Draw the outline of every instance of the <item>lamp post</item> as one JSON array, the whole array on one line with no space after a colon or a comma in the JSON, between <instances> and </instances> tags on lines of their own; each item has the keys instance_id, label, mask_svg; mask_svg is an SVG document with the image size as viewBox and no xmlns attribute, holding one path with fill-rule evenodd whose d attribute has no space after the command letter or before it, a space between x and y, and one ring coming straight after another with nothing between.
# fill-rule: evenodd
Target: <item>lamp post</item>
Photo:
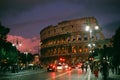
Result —
<instances>
[{"instance_id":1,"label":"lamp post","mask_svg":"<svg viewBox=\"0 0 120 80\"><path fill-rule=\"evenodd\" d=\"M14 46L18 49L21 49L19 47L23 46L22 45L22 41L17 38L18 39L13 40L12 42L12 46Z\"/></svg>"},{"instance_id":2,"label":"lamp post","mask_svg":"<svg viewBox=\"0 0 120 80\"><path fill-rule=\"evenodd\" d=\"M15 63L12 67L12 72L13 72L17 71L18 73L19 65L19 56L17 55L19 55L18 51L18 47L21 47L22 46L21 39L20 41L17 37L17 39L15 39L11 42L13 47L15 47L17 51L16 53L17 57L16 59L17 59ZM9 59L9 58L8 57L8 59ZM16 69L15 70L15 68L16 68Z\"/></svg>"},{"instance_id":3,"label":"lamp post","mask_svg":"<svg viewBox=\"0 0 120 80\"><path fill-rule=\"evenodd\" d=\"M27 60L28 54L28 52L24 52L26 61L24 62L26 62L25 67L27 70L28 62L28 58Z\"/></svg>"},{"instance_id":4,"label":"lamp post","mask_svg":"<svg viewBox=\"0 0 120 80\"><path fill-rule=\"evenodd\" d=\"M92 36L92 32L99 29L99 27L97 26L93 26L95 27L89 26L87 25L85 30L90 32L90 39L91 41L93 34Z\"/></svg>"},{"instance_id":5,"label":"lamp post","mask_svg":"<svg viewBox=\"0 0 120 80\"><path fill-rule=\"evenodd\" d=\"M93 31L98 30L100 28L97 26L89 26L87 25L85 29L85 30L89 32L90 37L89 41L90 39L88 46L90 49L90 51L88 52L93 53L94 51L94 49L92 49L96 46L95 43L94 44L92 37L93 39Z\"/></svg>"}]
</instances>

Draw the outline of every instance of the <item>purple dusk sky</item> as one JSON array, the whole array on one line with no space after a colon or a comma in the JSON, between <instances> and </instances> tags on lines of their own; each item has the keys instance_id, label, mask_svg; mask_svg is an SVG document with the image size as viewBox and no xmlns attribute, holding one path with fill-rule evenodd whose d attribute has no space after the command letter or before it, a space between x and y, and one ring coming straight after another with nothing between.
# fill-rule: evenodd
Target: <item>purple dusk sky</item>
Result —
<instances>
[{"instance_id":1,"label":"purple dusk sky","mask_svg":"<svg viewBox=\"0 0 120 80\"><path fill-rule=\"evenodd\" d=\"M75 19L85 17L92 16L96 17L101 28L102 26L103 30L103 31L106 37L112 37L112 34L113 36L115 31L120 25L120 0L0 0L0 20L3 26L10 28L10 34L12 35L23 36L21 37L31 38L35 36L39 36L39 34L41 30L49 25L55 25L59 22L66 20Z\"/></svg>"}]
</instances>

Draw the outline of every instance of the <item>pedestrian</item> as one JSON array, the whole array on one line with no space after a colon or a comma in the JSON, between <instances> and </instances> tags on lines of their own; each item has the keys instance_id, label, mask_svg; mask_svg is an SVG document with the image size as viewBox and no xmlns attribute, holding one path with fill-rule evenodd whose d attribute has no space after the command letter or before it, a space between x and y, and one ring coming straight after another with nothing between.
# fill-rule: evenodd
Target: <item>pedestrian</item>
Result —
<instances>
[{"instance_id":1,"label":"pedestrian","mask_svg":"<svg viewBox=\"0 0 120 80\"><path fill-rule=\"evenodd\" d=\"M91 71L93 74L93 63L91 63L90 66Z\"/></svg>"},{"instance_id":2,"label":"pedestrian","mask_svg":"<svg viewBox=\"0 0 120 80\"><path fill-rule=\"evenodd\" d=\"M99 74L99 70L97 62L95 62L94 67L94 72L93 72L96 80L98 79Z\"/></svg>"},{"instance_id":3,"label":"pedestrian","mask_svg":"<svg viewBox=\"0 0 120 80\"><path fill-rule=\"evenodd\" d=\"M111 70L114 75L114 67L115 66L111 65Z\"/></svg>"},{"instance_id":4,"label":"pedestrian","mask_svg":"<svg viewBox=\"0 0 120 80\"><path fill-rule=\"evenodd\" d=\"M82 64L81 69L82 67L82 72L84 72L84 64Z\"/></svg>"},{"instance_id":5,"label":"pedestrian","mask_svg":"<svg viewBox=\"0 0 120 80\"><path fill-rule=\"evenodd\" d=\"M88 65L86 64L85 63L85 69L87 73L87 71Z\"/></svg>"},{"instance_id":6,"label":"pedestrian","mask_svg":"<svg viewBox=\"0 0 120 80\"><path fill-rule=\"evenodd\" d=\"M106 60L103 60L102 65L102 72L103 80L107 80L107 79L109 75L109 66Z\"/></svg>"}]
</instances>

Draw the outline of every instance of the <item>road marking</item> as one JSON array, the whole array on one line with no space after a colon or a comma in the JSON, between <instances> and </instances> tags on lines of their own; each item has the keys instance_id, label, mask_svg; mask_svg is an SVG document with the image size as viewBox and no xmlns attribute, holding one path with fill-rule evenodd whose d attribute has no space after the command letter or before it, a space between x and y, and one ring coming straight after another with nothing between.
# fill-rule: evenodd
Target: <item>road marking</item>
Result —
<instances>
[{"instance_id":1,"label":"road marking","mask_svg":"<svg viewBox=\"0 0 120 80\"><path fill-rule=\"evenodd\" d=\"M88 68L88 71L84 78L84 80L90 80L91 72L90 68Z\"/></svg>"},{"instance_id":2,"label":"road marking","mask_svg":"<svg viewBox=\"0 0 120 80\"><path fill-rule=\"evenodd\" d=\"M88 68L87 72L83 80L88 80L86 79L91 80L89 78L90 72L89 68Z\"/></svg>"},{"instance_id":3,"label":"road marking","mask_svg":"<svg viewBox=\"0 0 120 80\"><path fill-rule=\"evenodd\" d=\"M90 78L91 72L89 68L88 79L89 80L90 80Z\"/></svg>"}]
</instances>

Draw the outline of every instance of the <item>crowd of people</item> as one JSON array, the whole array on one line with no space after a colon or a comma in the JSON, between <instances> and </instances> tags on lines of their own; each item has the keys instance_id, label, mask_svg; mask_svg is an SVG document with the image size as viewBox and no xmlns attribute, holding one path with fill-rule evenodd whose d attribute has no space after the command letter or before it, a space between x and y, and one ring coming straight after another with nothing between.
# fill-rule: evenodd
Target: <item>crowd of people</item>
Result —
<instances>
[{"instance_id":1,"label":"crowd of people","mask_svg":"<svg viewBox=\"0 0 120 80\"><path fill-rule=\"evenodd\" d=\"M98 61L93 61L90 65L91 72L93 73L96 79L97 80L99 76L99 71L101 73L103 80L107 80L107 79L109 75L109 67L110 67L108 62L105 60L104 60L100 62Z\"/></svg>"}]
</instances>

